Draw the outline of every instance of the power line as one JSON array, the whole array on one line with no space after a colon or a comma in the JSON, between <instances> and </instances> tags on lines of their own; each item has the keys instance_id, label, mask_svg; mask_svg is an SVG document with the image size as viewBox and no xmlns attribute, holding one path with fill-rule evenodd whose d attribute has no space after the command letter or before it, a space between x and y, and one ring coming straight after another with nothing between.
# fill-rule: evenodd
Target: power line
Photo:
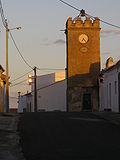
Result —
<instances>
[{"instance_id":1,"label":"power line","mask_svg":"<svg viewBox=\"0 0 120 160\"><path fill-rule=\"evenodd\" d=\"M104 21L100 19L100 21L104 23L113 27L115 27L119 29L120 29L120 26L115 25Z\"/></svg>"},{"instance_id":2,"label":"power line","mask_svg":"<svg viewBox=\"0 0 120 160\"><path fill-rule=\"evenodd\" d=\"M115 25L111 23L105 21L101 19L100 20L101 22L111 26L114 27L115 27L120 29L120 26ZM96 18L90 15L85 13L85 15L92 18L93 19L94 19Z\"/></svg>"},{"instance_id":3,"label":"power line","mask_svg":"<svg viewBox=\"0 0 120 160\"><path fill-rule=\"evenodd\" d=\"M33 71L32 69L31 71L30 71L19 77L11 81L11 83L16 81L22 78Z\"/></svg>"},{"instance_id":4,"label":"power line","mask_svg":"<svg viewBox=\"0 0 120 160\"><path fill-rule=\"evenodd\" d=\"M12 34L8 28L8 30L9 32L12 40L18 52L23 60L27 66L28 66L32 69L34 68L30 66L32 65L29 65L29 64L25 59L21 53L14 39ZM1 0L0 1L0 12L3 24L3 25L6 29L6 19L5 18L3 9Z\"/></svg>"},{"instance_id":5,"label":"power line","mask_svg":"<svg viewBox=\"0 0 120 160\"><path fill-rule=\"evenodd\" d=\"M66 79L59 81L53 83L49 85L47 85L43 87L37 89L37 91L50 87L61 82L65 81ZM31 93L33 93L35 91L33 90Z\"/></svg>"},{"instance_id":6,"label":"power line","mask_svg":"<svg viewBox=\"0 0 120 160\"><path fill-rule=\"evenodd\" d=\"M118 28L120 29L120 26L116 25L113 24L105 21L101 19L98 19L103 23L113 27ZM62 0L58 0L61 2L74 9L80 12L80 14L82 10L79 9L73 6L66 2ZM85 16L89 16L90 18L95 19L95 17L90 15L86 13L85 12Z\"/></svg>"},{"instance_id":7,"label":"power line","mask_svg":"<svg viewBox=\"0 0 120 160\"><path fill-rule=\"evenodd\" d=\"M26 65L33 70L33 67L30 65L29 64L25 59L19 49L15 41L11 32L9 31L11 38L19 54Z\"/></svg>"},{"instance_id":8,"label":"power line","mask_svg":"<svg viewBox=\"0 0 120 160\"><path fill-rule=\"evenodd\" d=\"M24 80L19 82L15 84L10 86L11 87L13 87L23 83L24 82L28 80L26 79Z\"/></svg>"},{"instance_id":9,"label":"power line","mask_svg":"<svg viewBox=\"0 0 120 160\"><path fill-rule=\"evenodd\" d=\"M53 83L49 85L47 85L43 87L37 89L37 91L50 87L55 85L56 84L57 84L66 80L65 78L64 80L58 81ZM34 91L28 93L33 93L35 91L33 90Z\"/></svg>"},{"instance_id":10,"label":"power line","mask_svg":"<svg viewBox=\"0 0 120 160\"><path fill-rule=\"evenodd\" d=\"M2 1L0 0L0 12L2 20L3 25L6 29L6 20L4 14L3 8L2 5Z\"/></svg>"},{"instance_id":11,"label":"power line","mask_svg":"<svg viewBox=\"0 0 120 160\"><path fill-rule=\"evenodd\" d=\"M60 71L61 70L66 70L62 68L36 68L39 70L46 70L48 71L55 70L53 71L58 70Z\"/></svg>"},{"instance_id":12,"label":"power line","mask_svg":"<svg viewBox=\"0 0 120 160\"><path fill-rule=\"evenodd\" d=\"M36 90L38 91L42 89L47 88L54 85L66 80L65 78L64 80L63 80L56 82L53 83L49 85L42 87Z\"/></svg>"},{"instance_id":13,"label":"power line","mask_svg":"<svg viewBox=\"0 0 120 160\"><path fill-rule=\"evenodd\" d=\"M40 90L46 88L60 82L62 81L59 81L54 83L53 83L44 87L38 89L36 90ZM32 71L32 70L29 72L28 72L25 74L11 81L12 82L13 82L20 79L21 78L22 78L26 75ZM28 80L26 79L24 80L10 86L11 87L13 87L23 83L24 82ZM43 68L49 70L51 70L49 69L51 68ZM64 69L56 69L58 70L62 70ZM55 69L51 69L52 70L57 70ZM65 80L61 80L63 81ZM34 92L34 91L33 90L33 92ZM31 91L31 93L32 93L32 92Z\"/></svg>"},{"instance_id":14,"label":"power line","mask_svg":"<svg viewBox=\"0 0 120 160\"><path fill-rule=\"evenodd\" d=\"M62 0L58 0L61 2L74 9L80 12L81 12L81 10L73 6L66 2Z\"/></svg>"},{"instance_id":15,"label":"power line","mask_svg":"<svg viewBox=\"0 0 120 160\"><path fill-rule=\"evenodd\" d=\"M12 82L16 81L16 80L19 80L20 78L22 78L27 75L28 73L32 72L32 70L23 75L11 81ZM11 87L17 86L17 85L22 84L23 82L27 81L27 79L24 80L10 86ZM46 70L64 70L64 69L41 68ZM39 90L44 88L46 88L55 84L58 83L58 82L55 82L55 83L49 85L36 90ZM41 69L38 69L41 70ZM60 81L59 82L60 82ZM33 91L34 92L34 91Z\"/></svg>"}]
</instances>

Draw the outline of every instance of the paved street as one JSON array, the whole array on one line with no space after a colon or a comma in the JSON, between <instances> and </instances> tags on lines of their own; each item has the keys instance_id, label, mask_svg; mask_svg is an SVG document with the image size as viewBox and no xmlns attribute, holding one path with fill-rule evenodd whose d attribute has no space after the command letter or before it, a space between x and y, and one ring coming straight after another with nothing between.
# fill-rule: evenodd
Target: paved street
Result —
<instances>
[{"instance_id":1,"label":"paved street","mask_svg":"<svg viewBox=\"0 0 120 160\"><path fill-rule=\"evenodd\" d=\"M20 145L19 144L19 137L17 131L17 127L19 116L16 114L6 114L0 113L0 160L24 160L23 154L22 154Z\"/></svg>"},{"instance_id":2,"label":"paved street","mask_svg":"<svg viewBox=\"0 0 120 160\"><path fill-rule=\"evenodd\" d=\"M25 156L27 160L98 160L109 159L113 160L120 159L120 125L112 123L99 115L84 112L80 113L54 113L27 113L22 115L20 119L19 130L21 139L21 143L23 150Z\"/></svg>"}]
</instances>

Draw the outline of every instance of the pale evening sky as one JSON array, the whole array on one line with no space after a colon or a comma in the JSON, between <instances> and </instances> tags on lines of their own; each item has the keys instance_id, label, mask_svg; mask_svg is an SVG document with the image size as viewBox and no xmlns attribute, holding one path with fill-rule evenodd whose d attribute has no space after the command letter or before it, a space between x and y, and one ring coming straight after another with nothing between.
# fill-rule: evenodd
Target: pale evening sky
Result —
<instances>
[{"instance_id":1,"label":"pale evening sky","mask_svg":"<svg viewBox=\"0 0 120 160\"><path fill-rule=\"evenodd\" d=\"M13 28L17 26L23 27L20 31L16 30L11 31L18 46L22 54L27 62L32 66L36 66L40 68L65 68L66 64L66 57L65 34L59 30L65 29L65 24L68 17L72 17L75 18L79 13L79 12L69 7L57 0L2 0L4 11L5 18L8 19L9 28ZM85 9L86 13L99 18L110 23L120 26L120 17L119 19L120 11L120 1L118 0L72 0L64 0L79 9ZM106 25L101 22L101 66L104 67L105 62L108 57L112 56L114 59L114 61L118 61L120 58L120 29L116 28ZM9 69L10 81L11 81L31 70L23 61L17 51L9 35ZM0 64L5 68L5 29L3 26L1 20L0 27ZM24 83L15 86L10 88L10 97L17 97L17 92L21 91L23 95L30 88L25 81ZM13 82L12 86L13 85L23 80L27 79L27 75L18 81ZM47 74L47 71L37 71L37 75L43 74Z\"/></svg>"}]
</instances>

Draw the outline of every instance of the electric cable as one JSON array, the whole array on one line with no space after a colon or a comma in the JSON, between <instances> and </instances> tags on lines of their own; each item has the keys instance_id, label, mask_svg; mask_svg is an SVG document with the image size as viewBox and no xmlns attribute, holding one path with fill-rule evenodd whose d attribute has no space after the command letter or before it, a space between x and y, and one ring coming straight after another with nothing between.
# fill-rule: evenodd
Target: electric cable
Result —
<instances>
[{"instance_id":1,"label":"electric cable","mask_svg":"<svg viewBox=\"0 0 120 160\"><path fill-rule=\"evenodd\" d=\"M18 52L25 63L26 65L32 69L34 68L30 65L29 64L25 59L21 53L15 41L15 39L14 39L12 34L8 28L8 30L9 32L12 40ZM0 1L0 11L3 24L3 25L6 29L6 19L5 18L3 9L1 0Z\"/></svg>"},{"instance_id":2,"label":"electric cable","mask_svg":"<svg viewBox=\"0 0 120 160\"><path fill-rule=\"evenodd\" d=\"M62 0L59 0L59 1L72 8L75 10L79 11L79 12L83 11L79 9L66 2ZM118 28L120 29L120 26L116 25L113 24L105 21L101 19L99 19L101 22L105 24L113 27ZM93 19L95 19L95 17L90 15L86 13L85 14L85 15Z\"/></svg>"},{"instance_id":3,"label":"electric cable","mask_svg":"<svg viewBox=\"0 0 120 160\"><path fill-rule=\"evenodd\" d=\"M34 70L32 70L28 72L19 77L15 79L11 80L11 83L16 81L22 78L33 71Z\"/></svg>"},{"instance_id":4,"label":"electric cable","mask_svg":"<svg viewBox=\"0 0 120 160\"><path fill-rule=\"evenodd\" d=\"M9 31L11 38L19 54L26 65L33 70L33 68L25 59L19 49L15 41L11 32Z\"/></svg>"},{"instance_id":5,"label":"electric cable","mask_svg":"<svg viewBox=\"0 0 120 160\"><path fill-rule=\"evenodd\" d=\"M13 87L23 83L24 82L28 80L26 79L24 80L12 85L9 86L12 87Z\"/></svg>"},{"instance_id":6,"label":"electric cable","mask_svg":"<svg viewBox=\"0 0 120 160\"><path fill-rule=\"evenodd\" d=\"M27 66L29 66L33 71L33 67L30 67L32 66L28 64L28 63L23 56L20 51L14 39L12 34L8 28L8 30L9 32L12 40L18 52L23 60ZM0 0L0 11L3 24L3 25L6 29L6 20L4 14L3 8L2 5L2 1Z\"/></svg>"},{"instance_id":7,"label":"electric cable","mask_svg":"<svg viewBox=\"0 0 120 160\"><path fill-rule=\"evenodd\" d=\"M74 9L80 12L81 12L81 10L73 6L66 2L62 0L58 0L65 4Z\"/></svg>"},{"instance_id":8,"label":"electric cable","mask_svg":"<svg viewBox=\"0 0 120 160\"><path fill-rule=\"evenodd\" d=\"M6 28L6 20L4 14L3 8L2 5L2 1L0 0L0 11L2 22L4 27Z\"/></svg>"},{"instance_id":9,"label":"electric cable","mask_svg":"<svg viewBox=\"0 0 120 160\"><path fill-rule=\"evenodd\" d=\"M58 68L38 68L37 66L37 70L48 70L46 71L55 70L64 70L66 69Z\"/></svg>"},{"instance_id":10,"label":"electric cable","mask_svg":"<svg viewBox=\"0 0 120 160\"><path fill-rule=\"evenodd\" d=\"M37 89L37 91L50 87L61 82L65 81L67 79L63 79L65 80L58 81L51 84L45 86ZM29 93L32 93L34 92L34 90L31 92Z\"/></svg>"},{"instance_id":11,"label":"electric cable","mask_svg":"<svg viewBox=\"0 0 120 160\"><path fill-rule=\"evenodd\" d=\"M115 25L111 23L105 21L101 19L98 19L103 23L104 23L113 27L119 28L120 30L120 26ZM94 20L96 18L86 13L85 14L86 16L92 18Z\"/></svg>"}]
</instances>

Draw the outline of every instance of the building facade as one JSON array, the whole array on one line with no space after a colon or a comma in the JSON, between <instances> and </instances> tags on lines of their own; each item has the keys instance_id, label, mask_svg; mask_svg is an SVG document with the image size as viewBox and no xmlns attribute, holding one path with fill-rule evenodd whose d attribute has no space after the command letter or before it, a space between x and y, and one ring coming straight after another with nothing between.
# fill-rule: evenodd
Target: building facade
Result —
<instances>
[{"instance_id":1,"label":"building facade","mask_svg":"<svg viewBox=\"0 0 120 160\"><path fill-rule=\"evenodd\" d=\"M84 21L80 16L76 20L72 20L72 18L68 18L66 25L66 29L67 57L67 110L70 111L76 111L89 110L94 111L98 110L99 102L99 94L98 79L100 72L100 25L99 18L95 18L95 20L94 21L87 17Z\"/></svg>"},{"instance_id":2,"label":"building facade","mask_svg":"<svg viewBox=\"0 0 120 160\"><path fill-rule=\"evenodd\" d=\"M66 111L66 76L65 72L57 72L59 73L54 73L46 75L38 76L37 77L37 111ZM21 96L19 96L18 111L19 112L27 111L28 112L34 112L34 80L33 83L31 85L31 93L29 93L25 95Z\"/></svg>"},{"instance_id":3,"label":"building facade","mask_svg":"<svg viewBox=\"0 0 120 160\"><path fill-rule=\"evenodd\" d=\"M4 70L2 66L0 64L0 112L4 112L5 110L5 105L6 107L5 100L5 88L6 80L6 76L2 73L4 73Z\"/></svg>"},{"instance_id":4,"label":"building facade","mask_svg":"<svg viewBox=\"0 0 120 160\"><path fill-rule=\"evenodd\" d=\"M100 111L105 111L103 110L107 111L120 112L120 61L119 61L115 64L114 64L106 66L106 67L103 71L102 78L103 76L103 81L100 82ZM111 59L110 57L109 61ZM109 65L111 63L110 61Z\"/></svg>"}]
</instances>

